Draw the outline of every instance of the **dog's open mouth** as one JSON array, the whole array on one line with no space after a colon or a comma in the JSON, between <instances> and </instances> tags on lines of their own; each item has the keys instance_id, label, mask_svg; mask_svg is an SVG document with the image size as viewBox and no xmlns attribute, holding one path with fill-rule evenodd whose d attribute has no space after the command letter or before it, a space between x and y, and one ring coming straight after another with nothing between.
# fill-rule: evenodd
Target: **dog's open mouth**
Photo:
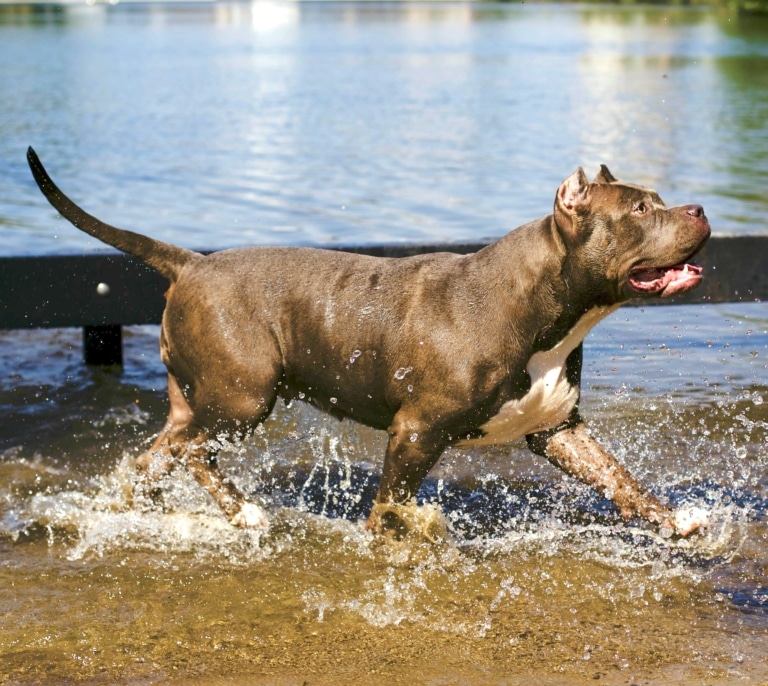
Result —
<instances>
[{"instance_id":1,"label":"dog's open mouth","mask_svg":"<svg viewBox=\"0 0 768 686\"><path fill-rule=\"evenodd\" d=\"M685 262L674 266L659 268L652 268L640 267L633 270L630 274L628 283L635 292L642 295L657 295L661 297L668 297L685 292L697 286L703 280L702 267L691 262Z\"/></svg>"}]
</instances>

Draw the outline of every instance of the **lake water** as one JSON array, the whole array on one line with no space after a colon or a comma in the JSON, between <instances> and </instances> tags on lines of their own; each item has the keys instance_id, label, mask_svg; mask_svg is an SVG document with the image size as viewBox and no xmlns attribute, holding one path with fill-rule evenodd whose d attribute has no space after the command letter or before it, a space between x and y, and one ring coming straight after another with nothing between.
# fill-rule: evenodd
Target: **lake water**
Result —
<instances>
[{"instance_id":1,"label":"lake water","mask_svg":"<svg viewBox=\"0 0 768 686\"><path fill-rule=\"evenodd\" d=\"M702 505L713 513L710 530L691 541L665 540L640 522L622 523L612 506L517 445L509 449L453 450L435 468L421 494L448 518L448 536L436 544L416 538L387 546L370 538L362 526L378 477L385 438L377 432L327 419L300 405L279 409L252 441L229 450L222 462L233 478L265 505L274 526L266 539L233 530L183 473L167 486L164 511L131 508L132 462L165 418L164 373L157 352L157 326L127 329L123 370L103 370L82 366L79 330L0 332L0 684L328 684L350 683L488 684L765 684L768 679L768 307L763 303L623 309L598 326L586 341L583 412L597 434L646 485L666 499ZM62 187L103 220L188 246L209 249L248 244L341 245L474 241L493 238L550 210L558 183L580 164L592 175L604 161L618 177L656 187L669 204L702 203L717 233L765 233L768 204L768 22L713 9L537 4L253 3L0 7L0 236L0 255L47 254L101 249L53 213L31 180L23 155L31 143Z\"/></svg>"},{"instance_id":2,"label":"lake water","mask_svg":"<svg viewBox=\"0 0 768 686\"><path fill-rule=\"evenodd\" d=\"M248 244L304 244L456 241L496 237L550 209L557 184L579 165L592 174L605 162L617 176L655 187L670 204L703 203L716 232L766 232L768 162L768 21L697 8L620 8L597 5L345 4L256 2L235 4L77 6L31 10L0 8L0 55L8 66L0 82L1 254L79 251L99 245L56 220L31 182L24 155L32 144L67 191L106 220L193 247L214 248Z\"/></svg>"}]
</instances>

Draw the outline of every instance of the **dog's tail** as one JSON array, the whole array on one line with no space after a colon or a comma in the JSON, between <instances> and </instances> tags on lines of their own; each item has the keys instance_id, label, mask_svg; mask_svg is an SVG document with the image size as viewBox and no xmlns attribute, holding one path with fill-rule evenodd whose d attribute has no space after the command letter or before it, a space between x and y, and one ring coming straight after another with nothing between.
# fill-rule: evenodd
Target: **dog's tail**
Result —
<instances>
[{"instance_id":1,"label":"dog's tail","mask_svg":"<svg viewBox=\"0 0 768 686\"><path fill-rule=\"evenodd\" d=\"M27 153L27 158L30 168L39 188L54 208L77 228L114 247L138 258L155 269L171 281L175 281L184 265L193 260L202 257L199 253L156 240L143 235L111 226L90 215L68 198L55 184L46 171L34 150L29 146Z\"/></svg>"}]
</instances>

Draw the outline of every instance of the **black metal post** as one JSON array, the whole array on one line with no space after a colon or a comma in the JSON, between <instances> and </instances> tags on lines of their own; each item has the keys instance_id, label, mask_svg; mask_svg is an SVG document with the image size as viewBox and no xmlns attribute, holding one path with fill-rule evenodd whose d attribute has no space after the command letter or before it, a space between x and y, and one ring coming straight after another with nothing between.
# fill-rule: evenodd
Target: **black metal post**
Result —
<instances>
[{"instance_id":1,"label":"black metal post","mask_svg":"<svg viewBox=\"0 0 768 686\"><path fill-rule=\"evenodd\" d=\"M101 325L99 326L85 326L83 330L84 360L86 364L100 366L122 365L122 334L120 325Z\"/></svg>"}]
</instances>

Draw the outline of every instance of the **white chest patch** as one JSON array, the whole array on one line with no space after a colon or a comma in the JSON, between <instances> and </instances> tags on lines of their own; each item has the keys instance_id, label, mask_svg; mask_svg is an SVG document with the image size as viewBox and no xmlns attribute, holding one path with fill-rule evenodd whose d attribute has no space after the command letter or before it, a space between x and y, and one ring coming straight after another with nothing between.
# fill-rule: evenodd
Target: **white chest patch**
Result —
<instances>
[{"instance_id":1,"label":"white chest patch","mask_svg":"<svg viewBox=\"0 0 768 686\"><path fill-rule=\"evenodd\" d=\"M481 446L502 444L512 442L526 435L555 427L566 420L578 399L578 389L570 385L566 378L566 359L583 340L591 328L620 306L616 305L611 307L597 307L585 313L568 333L565 338L548 351L535 353L528 362L526 370L531 380L531 388L524 397L505 403L497 414L480 427L486 434L478 438L461 441L457 445L468 446Z\"/></svg>"}]
</instances>

